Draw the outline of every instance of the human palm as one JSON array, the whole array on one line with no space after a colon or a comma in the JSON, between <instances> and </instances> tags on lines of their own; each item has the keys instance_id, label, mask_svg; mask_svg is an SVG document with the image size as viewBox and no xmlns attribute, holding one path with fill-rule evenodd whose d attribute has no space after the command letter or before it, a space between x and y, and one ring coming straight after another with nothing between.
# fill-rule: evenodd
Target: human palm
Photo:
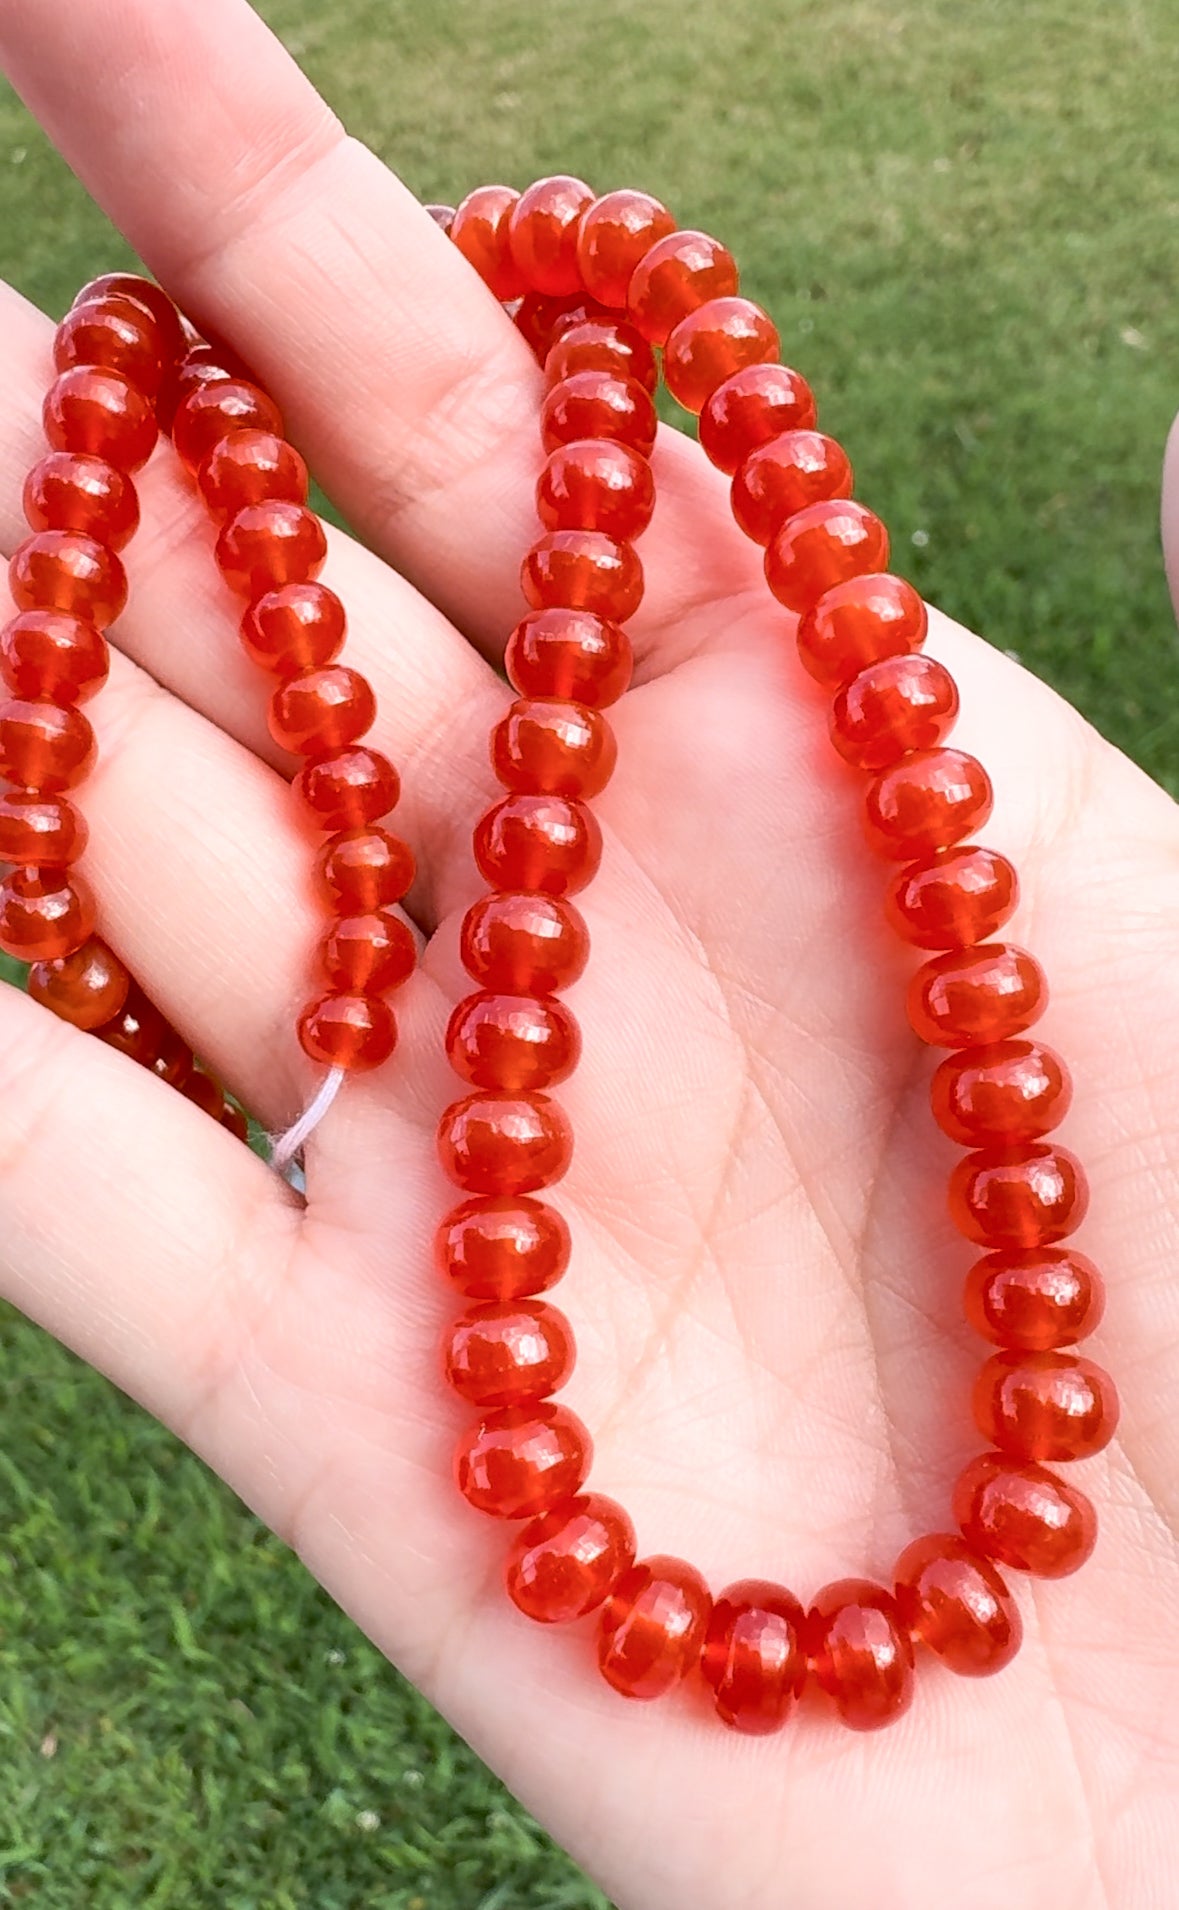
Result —
<instances>
[{"instance_id":1,"label":"human palm","mask_svg":"<svg viewBox=\"0 0 1179 1910\"><path fill-rule=\"evenodd\" d=\"M1098 1551L1075 1579L1017 1582L1026 1640L1016 1663L995 1680L958 1680L928 1661L911 1712L879 1736L852 1735L809 1702L778 1738L726 1735L697 1695L626 1706L595 1677L587 1627L547 1634L517 1615L498 1588L506 1530L469 1512L449 1483L449 1456L465 1416L439 1381L437 1341L455 1302L430 1270L430 1236L452 1195L436 1163L431 1131L455 1087L440 1050L447 1009L464 989L456 925L479 886L468 838L492 788L485 737L510 696L494 666L520 605L516 565L532 534L538 374L515 330L402 188L338 128L241 0L127 0L93 13L62 0L10 0L0 25L4 64L65 153L182 304L237 347L276 395L313 466L372 547L333 537L327 574L350 610L349 656L375 683L379 741L404 769L400 821L423 871L407 902L426 942L392 1063L348 1087L308 1147L305 1206L262 1163L152 1078L7 990L0 1001L0 1207L7 1293L175 1427L293 1545L329 1590L626 1907L981 1906L1163 1906L1176 1852L1179 1562L1179 1073L1179 824L1171 801L1032 676L939 616L929 641L963 688L958 738L991 768L998 800L986 837L1018 862L1024 894L1011 931L1044 961L1054 989L1043 1032L1071 1061L1078 1094L1063 1137L1087 1162L1094 1200L1081 1243L1108 1273L1111 1307L1094 1349L1124 1384L1127 1408L1115 1443L1079 1473L1102 1518ZM579 1334L579 1366L565 1396L595 1432L594 1484L629 1505L643 1550L683 1553L717 1586L743 1575L778 1577L801 1595L852 1572L884 1578L908 1537L947 1526L949 1483L980 1442L966 1407L981 1350L960 1319L965 1250L944 1210L950 1149L928 1117L929 1061L901 1007L912 960L882 926L882 873L861 842L859 782L827 750L822 699L794 661L791 633L697 448L664 430L654 458L661 507L642 549L648 579L634 688L614 712L621 766L597 808L607 837L602 873L584 899L594 956L569 998L585 1033L585 1065L561 1093L578 1141L560 1196L577 1244L560 1300ZM200 508L163 454L149 467L111 683L94 707L101 766L87 792L93 874L111 939L187 1038L267 1125L287 1122L312 1085L291 1033L318 922L259 680L241 656ZM36 455L50 322L5 293L9 407L0 439L0 530L7 551L21 538L20 475Z\"/></svg>"}]
</instances>

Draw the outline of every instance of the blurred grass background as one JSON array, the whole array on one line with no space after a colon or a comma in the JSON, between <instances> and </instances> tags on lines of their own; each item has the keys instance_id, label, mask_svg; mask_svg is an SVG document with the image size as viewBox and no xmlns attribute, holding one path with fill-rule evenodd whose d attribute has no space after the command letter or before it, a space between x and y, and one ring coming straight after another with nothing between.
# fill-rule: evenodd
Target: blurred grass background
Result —
<instances>
[{"instance_id":1,"label":"blurred grass background","mask_svg":"<svg viewBox=\"0 0 1179 1910\"><path fill-rule=\"evenodd\" d=\"M824 425L849 446L864 495L893 528L895 561L930 598L1049 679L1172 791L1179 790L1179 670L1156 533L1159 460L1179 394L1179 37L1173 0L995 0L967 9L953 0L725 0L603 0L583 10L535 0L264 0L261 10L348 123L426 198L454 202L472 183L571 169L599 186L639 183L734 247L747 290L775 313L785 353L819 388ZM8 1314L0 1316L0 1905L314 1910L588 1910L604 1901L234 1500L170 1437L44 1337ZM11 95L0 91L0 272L58 315L83 279L130 256Z\"/></svg>"}]
</instances>

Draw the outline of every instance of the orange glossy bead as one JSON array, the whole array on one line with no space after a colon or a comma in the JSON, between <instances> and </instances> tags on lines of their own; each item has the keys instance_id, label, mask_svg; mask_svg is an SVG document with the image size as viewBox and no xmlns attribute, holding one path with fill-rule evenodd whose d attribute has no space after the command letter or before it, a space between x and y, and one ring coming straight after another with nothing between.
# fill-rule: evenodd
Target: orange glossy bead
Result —
<instances>
[{"instance_id":1,"label":"orange glossy bead","mask_svg":"<svg viewBox=\"0 0 1179 1910\"><path fill-rule=\"evenodd\" d=\"M540 1623L569 1623L599 1608L635 1559L635 1532L629 1516L619 1504L600 1493L581 1494L521 1528L510 1549L505 1566L505 1583L511 1601L526 1616Z\"/></svg>"},{"instance_id":2,"label":"orange glossy bead","mask_svg":"<svg viewBox=\"0 0 1179 1910\"><path fill-rule=\"evenodd\" d=\"M334 993L379 995L401 986L412 975L418 954L411 930L400 917L383 910L373 910L347 915L334 922L322 945L322 969Z\"/></svg>"},{"instance_id":3,"label":"orange glossy bead","mask_svg":"<svg viewBox=\"0 0 1179 1910\"><path fill-rule=\"evenodd\" d=\"M615 768L618 748L608 720L597 710L561 700L520 700L514 703L491 735L491 760L497 779L509 790L532 794L550 793L588 799L604 790Z\"/></svg>"},{"instance_id":4,"label":"orange glossy bead","mask_svg":"<svg viewBox=\"0 0 1179 1910\"><path fill-rule=\"evenodd\" d=\"M1072 1344L1090 1335L1104 1314L1105 1292L1101 1276L1091 1259L1072 1249L1047 1246L1028 1249L1003 1249L985 1255L971 1267L966 1279L964 1301L966 1317L975 1330L1001 1347L1043 1352Z\"/></svg>"},{"instance_id":5,"label":"orange glossy bead","mask_svg":"<svg viewBox=\"0 0 1179 1910\"><path fill-rule=\"evenodd\" d=\"M54 365L59 373L78 366L96 366L120 373L145 396L153 399L163 379L166 346L160 322L140 301L109 294L76 303L57 328L54 344Z\"/></svg>"},{"instance_id":6,"label":"orange glossy bead","mask_svg":"<svg viewBox=\"0 0 1179 1910\"><path fill-rule=\"evenodd\" d=\"M833 586L801 618L796 635L799 658L808 673L827 688L837 690L870 664L891 655L915 651L924 643L928 625L927 607L911 584L894 575L870 573Z\"/></svg>"},{"instance_id":7,"label":"orange glossy bead","mask_svg":"<svg viewBox=\"0 0 1179 1910\"><path fill-rule=\"evenodd\" d=\"M564 333L588 321L611 318L614 314L581 293L554 298L529 291L521 300L513 322L531 347L539 363L543 367L554 344Z\"/></svg>"},{"instance_id":8,"label":"orange glossy bead","mask_svg":"<svg viewBox=\"0 0 1179 1910\"><path fill-rule=\"evenodd\" d=\"M523 561L520 580L526 601L537 610L551 607L584 610L613 621L626 622L638 609L643 593L642 566L632 546L596 531L554 531L538 541Z\"/></svg>"},{"instance_id":9,"label":"orange glossy bead","mask_svg":"<svg viewBox=\"0 0 1179 1910\"><path fill-rule=\"evenodd\" d=\"M171 434L179 410L195 391L213 383L239 382L218 351L207 345L199 345L183 352L179 362L165 369L164 378L156 398L156 412L161 431Z\"/></svg>"},{"instance_id":10,"label":"orange glossy bead","mask_svg":"<svg viewBox=\"0 0 1179 1910\"><path fill-rule=\"evenodd\" d=\"M534 1192L561 1178L568 1169L573 1147L572 1129L562 1109L544 1093L510 1095L479 1091L448 1107L441 1118L437 1138L439 1159L449 1178L469 1193L514 1194Z\"/></svg>"},{"instance_id":11,"label":"orange glossy bead","mask_svg":"<svg viewBox=\"0 0 1179 1910\"><path fill-rule=\"evenodd\" d=\"M1026 951L1011 943L997 942L951 951L927 961L915 974L909 988L906 1005L910 1023L920 1038L934 1045L967 1048L1007 1040L1031 1026L1044 1011L1048 1000L1047 982L1040 964Z\"/></svg>"},{"instance_id":12,"label":"orange glossy bead","mask_svg":"<svg viewBox=\"0 0 1179 1910\"><path fill-rule=\"evenodd\" d=\"M781 1729L791 1714L805 1682L808 1668L804 1642L805 1613L799 1601L786 1588L766 1581L751 1579L737 1582L719 1593L712 1610L701 1660L702 1675L712 1691L719 1716L726 1725L747 1735L765 1735Z\"/></svg>"},{"instance_id":13,"label":"orange glossy bead","mask_svg":"<svg viewBox=\"0 0 1179 1910\"><path fill-rule=\"evenodd\" d=\"M51 453L31 469L23 489L23 509L32 530L79 530L113 550L122 550L139 525L139 509L136 491L129 478L103 459L79 453L59 451Z\"/></svg>"},{"instance_id":14,"label":"orange glossy bead","mask_svg":"<svg viewBox=\"0 0 1179 1910\"><path fill-rule=\"evenodd\" d=\"M1097 1522L1094 1507L1086 1496L1038 1463L1019 1464L1000 1452L987 1452L970 1461L954 1485L953 1514L971 1548L1009 1567L1052 1580L1072 1574L1090 1557L1097 1539Z\"/></svg>"},{"instance_id":15,"label":"orange glossy bead","mask_svg":"<svg viewBox=\"0 0 1179 1910\"><path fill-rule=\"evenodd\" d=\"M711 298L682 319L668 336L663 350L663 372L668 391L687 411L698 415L715 391L733 374L749 365L777 361L780 347L778 331L764 310L748 299L732 296Z\"/></svg>"},{"instance_id":16,"label":"orange glossy bead","mask_svg":"<svg viewBox=\"0 0 1179 1910\"><path fill-rule=\"evenodd\" d=\"M583 370L572 374L546 392L541 414L541 438L546 454L560 445L581 440L599 438L629 444L643 456L648 456L655 442L657 419L651 395L635 380L596 370Z\"/></svg>"},{"instance_id":17,"label":"orange glossy bead","mask_svg":"<svg viewBox=\"0 0 1179 1910\"><path fill-rule=\"evenodd\" d=\"M305 505L310 484L305 461L290 443L274 433L254 428L241 428L218 440L196 473L197 486L212 516L219 522L234 516L245 507L274 499Z\"/></svg>"},{"instance_id":18,"label":"orange glossy bead","mask_svg":"<svg viewBox=\"0 0 1179 1910\"><path fill-rule=\"evenodd\" d=\"M73 309L99 301L113 300L122 306L139 306L155 320L164 359L175 359L183 355L186 345L184 329L178 312L173 302L159 285L139 275L126 273L109 273L89 281L80 289L73 302Z\"/></svg>"},{"instance_id":19,"label":"orange glossy bead","mask_svg":"<svg viewBox=\"0 0 1179 1910\"><path fill-rule=\"evenodd\" d=\"M89 774L96 757L95 735L87 718L76 707L38 700L13 699L0 705L0 776L19 787L45 795L54 795L77 786Z\"/></svg>"},{"instance_id":20,"label":"orange glossy bead","mask_svg":"<svg viewBox=\"0 0 1179 1910\"><path fill-rule=\"evenodd\" d=\"M1027 1039L1014 1039L959 1051L945 1058L936 1071L930 1084L934 1119L951 1140L970 1148L1006 1146L1040 1138L1062 1122L1072 1101L1071 1077L1061 1058L1041 1043Z\"/></svg>"},{"instance_id":21,"label":"orange glossy bead","mask_svg":"<svg viewBox=\"0 0 1179 1910\"><path fill-rule=\"evenodd\" d=\"M578 1494L593 1458L590 1432L570 1409L559 1403L546 1402L489 1413L460 1440L455 1459L455 1478L461 1493L475 1509L503 1519L532 1519Z\"/></svg>"},{"instance_id":22,"label":"orange glossy bead","mask_svg":"<svg viewBox=\"0 0 1179 1910\"><path fill-rule=\"evenodd\" d=\"M909 1708L913 1693L913 1651L910 1636L891 1592L870 1581L848 1577L822 1588L806 1617L806 1642L816 1684L828 1695L842 1721L853 1729L870 1730L889 1724Z\"/></svg>"},{"instance_id":23,"label":"orange glossy bead","mask_svg":"<svg viewBox=\"0 0 1179 1910\"><path fill-rule=\"evenodd\" d=\"M577 1022L567 1008L554 998L541 1000L528 996L479 992L460 1002L452 1013L445 1036L446 1049L454 1071L477 1088L513 1094L547 1088L570 1077L580 1057L581 1039Z\"/></svg>"},{"instance_id":24,"label":"orange glossy bead","mask_svg":"<svg viewBox=\"0 0 1179 1910\"><path fill-rule=\"evenodd\" d=\"M321 896L337 914L346 915L388 908L400 900L412 885L416 871L412 851L402 839L381 828L370 828L337 832L323 846L315 863L315 880Z\"/></svg>"},{"instance_id":25,"label":"orange glossy bead","mask_svg":"<svg viewBox=\"0 0 1179 1910\"><path fill-rule=\"evenodd\" d=\"M188 471L195 475L221 439L241 429L256 430L281 437L283 430L281 414L269 396L249 380L215 375L206 382L195 382L176 410L172 423L172 438L178 456ZM198 362L194 354L187 363L195 368ZM213 373L220 369L215 363L208 367Z\"/></svg>"},{"instance_id":26,"label":"orange glossy bead","mask_svg":"<svg viewBox=\"0 0 1179 1910\"><path fill-rule=\"evenodd\" d=\"M59 609L88 622L102 631L120 615L127 601L127 578L122 564L116 553L86 533L54 530L35 533L19 545L9 564L9 584L17 610Z\"/></svg>"},{"instance_id":27,"label":"orange glossy bead","mask_svg":"<svg viewBox=\"0 0 1179 1910\"><path fill-rule=\"evenodd\" d=\"M634 661L628 635L618 624L590 613L557 607L528 615L515 628L506 648L505 669L511 684L521 696L561 698L604 709L616 702L630 685Z\"/></svg>"},{"instance_id":28,"label":"orange glossy bead","mask_svg":"<svg viewBox=\"0 0 1179 1910\"><path fill-rule=\"evenodd\" d=\"M865 825L870 848L890 860L909 860L936 849L950 846L987 821L993 806L993 788L984 766L972 755L948 747L916 750L883 770L868 788L865 800Z\"/></svg>"},{"instance_id":29,"label":"orange glossy bead","mask_svg":"<svg viewBox=\"0 0 1179 1910\"><path fill-rule=\"evenodd\" d=\"M1014 1658L1022 1641L1023 1629L1018 1607L1001 1575L986 1557L973 1551L957 1534L938 1534L921 1536L902 1551L895 1568L897 1605L905 1626L952 1671L964 1676L987 1676L997 1673Z\"/></svg>"},{"instance_id":30,"label":"orange glossy bead","mask_svg":"<svg viewBox=\"0 0 1179 1910\"><path fill-rule=\"evenodd\" d=\"M627 292L627 311L629 319L651 343L663 346L671 333L690 313L711 300L733 296L738 290L738 271L731 252L700 230L688 230L670 232L647 250L634 270Z\"/></svg>"},{"instance_id":31,"label":"orange glossy bead","mask_svg":"<svg viewBox=\"0 0 1179 1910\"><path fill-rule=\"evenodd\" d=\"M346 632L345 610L337 594L321 583L312 581L287 584L258 598L245 612L240 631L243 646L254 662L284 680L332 664L342 648Z\"/></svg>"},{"instance_id":32,"label":"orange glossy bead","mask_svg":"<svg viewBox=\"0 0 1179 1910\"><path fill-rule=\"evenodd\" d=\"M141 1065L150 1069L162 1051L167 1037L172 1033L159 1010L148 999L138 985L132 982L123 1008L116 1016L95 1031L99 1039Z\"/></svg>"},{"instance_id":33,"label":"orange glossy bead","mask_svg":"<svg viewBox=\"0 0 1179 1910\"><path fill-rule=\"evenodd\" d=\"M647 459L622 441L597 437L560 444L550 454L536 486L537 513L548 530L584 529L599 531L616 540L632 541L648 527L655 506L654 480Z\"/></svg>"},{"instance_id":34,"label":"orange glossy bead","mask_svg":"<svg viewBox=\"0 0 1179 1910\"><path fill-rule=\"evenodd\" d=\"M397 1025L392 1011L381 997L364 994L330 993L308 1005L298 1020L298 1038L305 1053L314 1061L356 1072L368 1071L382 1064L393 1053L397 1040Z\"/></svg>"},{"instance_id":35,"label":"orange glossy bead","mask_svg":"<svg viewBox=\"0 0 1179 1910\"><path fill-rule=\"evenodd\" d=\"M584 972L589 952L589 935L583 919L571 902L544 894L499 892L484 897L469 909L461 927L460 954L467 972L487 989L510 994L548 995L570 986Z\"/></svg>"},{"instance_id":36,"label":"orange glossy bead","mask_svg":"<svg viewBox=\"0 0 1179 1910\"><path fill-rule=\"evenodd\" d=\"M604 305L621 309L626 306L629 287L637 266L655 244L675 231L675 218L661 202L642 192L623 188L600 197L582 215L578 229L577 260L581 281L592 296Z\"/></svg>"},{"instance_id":37,"label":"orange glossy bead","mask_svg":"<svg viewBox=\"0 0 1179 1910\"><path fill-rule=\"evenodd\" d=\"M601 830L592 811L576 800L557 796L513 794L484 814L473 835L476 865L491 886L507 890L526 889L553 896L573 895L588 885L599 868L602 850Z\"/></svg>"},{"instance_id":38,"label":"orange glossy bead","mask_svg":"<svg viewBox=\"0 0 1179 1910\"><path fill-rule=\"evenodd\" d=\"M469 1299L513 1301L547 1290L559 1281L568 1267L571 1248L570 1230L561 1215L554 1209L527 1196L467 1199L444 1218L435 1237L435 1262L440 1273Z\"/></svg>"},{"instance_id":39,"label":"orange glossy bead","mask_svg":"<svg viewBox=\"0 0 1179 1910\"><path fill-rule=\"evenodd\" d=\"M286 679L274 693L268 710L268 724L272 737L283 749L309 757L322 757L357 741L371 727L376 715L375 697L365 676L337 662Z\"/></svg>"},{"instance_id":40,"label":"orange glossy bead","mask_svg":"<svg viewBox=\"0 0 1179 1910\"><path fill-rule=\"evenodd\" d=\"M88 884L73 870L30 867L13 869L0 886L0 949L16 959L27 963L52 962L75 953L93 933L96 914L95 901Z\"/></svg>"},{"instance_id":41,"label":"orange glossy bead","mask_svg":"<svg viewBox=\"0 0 1179 1910\"><path fill-rule=\"evenodd\" d=\"M993 935L1012 916L1019 899L1018 875L1012 863L999 853L977 844L936 850L896 872L885 897L885 917L904 940L921 947L946 950L971 946Z\"/></svg>"},{"instance_id":42,"label":"orange glossy bead","mask_svg":"<svg viewBox=\"0 0 1179 1910\"><path fill-rule=\"evenodd\" d=\"M69 866L80 858L88 841L88 827L82 814L65 798L17 789L0 789L0 861L24 867L45 866L59 868Z\"/></svg>"},{"instance_id":43,"label":"orange glossy bead","mask_svg":"<svg viewBox=\"0 0 1179 1910\"><path fill-rule=\"evenodd\" d=\"M490 1303L472 1308L445 1332L442 1349L443 1367L448 1384L467 1402L484 1409L507 1408L545 1399L566 1384L576 1362L572 1327L560 1310L538 1299Z\"/></svg>"},{"instance_id":44,"label":"orange glossy bead","mask_svg":"<svg viewBox=\"0 0 1179 1910\"><path fill-rule=\"evenodd\" d=\"M594 201L594 193L583 181L568 175L555 175L538 181L526 189L511 209L508 225L508 240L513 261L525 284L532 290L550 296L570 295L583 288L577 253L580 218Z\"/></svg>"},{"instance_id":45,"label":"orange glossy bead","mask_svg":"<svg viewBox=\"0 0 1179 1910\"><path fill-rule=\"evenodd\" d=\"M401 782L393 765L383 754L366 746L353 746L307 764L295 778L293 786L311 820L322 830L337 830L358 827L378 820L398 803Z\"/></svg>"},{"instance_id":46,"label":"orange glossy bead","mask_svg":"<svg viewBox=\"0 0 1179 1910\"><path fill-rule=\"evenodd\" d=\"M456 247L472 266L494 296L502 302L511 301L521 296L528 287L528 280L515 262L509 240L510 218L521 196L513 188L492 184L476 188L463 199L453 214L449 227L449 236Z\"/></svg>"},{"instance_id":47,"label":"orange glossy bead","mask_svg":"<svg viewBox=\"0 0 1179 1910\"><path fill-rule=\"evenodd\" d=\"M125 1005L130 987L130 976L122 962L100 938L92 936L71 954L63 958L34 963L28 975L28 993L32 998L50 1009L60 1018L84 1030L94 1030L118 1015Z\"/></svg>"},{"instance_id":48,"label":"orange glossy bead","mask_svg":"<svg viewBox=\"0 0 1179 1910\"><path fill-rule=\"evenodd\" d=\"M954 1168L949 1187L950 1212L956 1226L968 1238L988 1248L1039 1246L1054 1243L1076 1230L1086 1214L1089 1198L1088 1183L1080 1163L1069 1150L1041 1142L970 1153Z\"/></svg>"},{"instance_id":49,"label":"orange glossy bead","mask_svg":"<svg viewBox=\"0 0 1179 1910\"><path fill-rule=\"evenodd\" d=\"M710 1595L703 1577L686 1561L665 1555L653 1555L637 1562L620 1577L602 1611L598 1636L598 1665L608 1683L623 1696L641 1700L653 1700L674 1688L697 1666L702 1652L711 1611Z\"/></svg>"},{"instance_id":50,"label":"orange glossy bead","mask_svg":"<svg viewBox=\"0 0 1179 1910\"><path fill-rule=\"evenodd\" d=\"M854 500L835 500L813 503L792 516L775 535L766 552L765 573L771 592L785 607L801 615L814 608L824 593L856 576L882 571L889 558L888 532L877 517Z\"/></svg>"},{"instance_id":51,"label":"orange glossy bead","mask_svg":"<svg viewBox=\"0 0 1179 1910\"><path fill-rule=\"evenodd\" d=\"M1071 1461L1090 1457L1107 1446L1116 1431L1120 1413L1118 1394L1109 1373L1095 1363L1070 1351L1003 1350L989 1357L977 1378L972 1401L975 1421L984 1437L1000 1450L1021 1461Z\"/></svg>"},{"instance_id":52,"label":"orange glossy bead","mask_svg":"<svg viewBox=\"0 0 1179 1910\"><path fill-rule=\"evenodd\" d=\"M275 498L245 506L225 524L217 540L214 556L225 580L233 590L250 601L289 583L305 582L317 576L327 556L327 541L322 523L307 506Z\"/></svg>"},{"instance_id":53,"label":"orange glossy bead","mask_svg":"<svg viewBox=\"0 0 1179 1910\"><path fill-rule=\"evenodd\" d=\"M195 1066L195 1058L191 1050L174 1028L165 1025L156 1051L147 1063L150 1072L167 1085L180 1090L187 1084Z\"/></svg>"},{"instance_id":54,"label":"orange glossy bead","mask_svg":"<svg viewBox=\"0 0 1179 1910\"><path fill-rule=\"evenodd\" d=\"M731 507L738 526L754 541L767 547L790 517L820 501L850 498L854 485L851 463L839 443L816 430L789 430L754 449L737 470L731 488Z\"/></svg>"},{"instance_id":55,"label":"orange glossy bead","mask_svg":"<svg viewBox=\"0 0 1179 1910\"><path fill-rule=\"evenodd\" d=\"M95 367L78 366L59 374L46 395L42 415L46 439L55 451L92 454L126 473L137 471L149 458L159 434L153 403L120 373Z\"/></svg>"},{"instance_id":56,"label":"orange glossy bead","mask_svg":"<svg viewBox=\"0 0 1179 1910\"><path fill-rule=\"evenodd\" d=\"M109 651L103 636L85 621L63 612L45 609L20 613L0 631L0 677L19 699L38 701L46 700L66 706L88 701L105 683L109 669Z\"/></svg>"},{"instance_id":57,"label":"orange glossy bead","mask_svg":"<svg viewBox=\"0 0 1179 1910\"><path fill-rule=\"evenodd\" d=\"M550 389L578 372L593 371L636 382L652 396L658 383L658 371L652 347L634 327L620 320L602 318L587 320L564 330L554 342L545 361L546 387Z\"/></svg>"},{"instance_id":58,"label":"orange glossy bead","mask_svg":"<svg viewBox=\"0 0 1179 1910\"><path fill-rule=\"evenodd\" d=\"M797 430L813 431L818 413L810 386L797 372L780 364L754 363L733 373L711 394L699 415L699 441L712 464L732 477L755 449L774 439Z\"/></svg>"},{"instance_id":59,"label":"orange glossy bead","mask_svg":"<svg viewBox=\"0 0 1179 1910\"><path fill-rule=\"evenodd\" d=\"M910 751L935 747L948 734L958 714L959 698L955 682L942 665L921 652L888 658L869 666L838 693L831 712L830 737L838 753L854 767L875 771L891 765Z\"/></svg>"}]
</instances>

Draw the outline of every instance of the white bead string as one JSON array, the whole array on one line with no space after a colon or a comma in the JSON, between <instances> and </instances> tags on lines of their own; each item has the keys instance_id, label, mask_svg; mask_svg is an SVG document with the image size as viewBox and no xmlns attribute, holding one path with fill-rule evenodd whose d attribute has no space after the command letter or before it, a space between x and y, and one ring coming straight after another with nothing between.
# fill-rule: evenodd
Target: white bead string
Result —
<instances>
[{"instance_id":1,"label":"white bead string","mask_svg":"<svg viewBox=\"0 0 1179 1910\"><path fill-rule=\"evenodd\" d=\"M283 1133L269 1136L270 1152L270 1163L278 1173L289 1179L289 1171L305 1143L330 1110L344 1081L346 1070L337 1066L328 1071L314 1096L296 1122Z\"/></svg>"}]
</instances>

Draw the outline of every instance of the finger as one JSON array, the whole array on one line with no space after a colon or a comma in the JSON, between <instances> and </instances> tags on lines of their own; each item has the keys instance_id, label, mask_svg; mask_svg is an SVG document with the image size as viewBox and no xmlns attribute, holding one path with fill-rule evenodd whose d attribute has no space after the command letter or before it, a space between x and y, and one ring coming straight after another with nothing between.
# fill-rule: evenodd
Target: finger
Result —
<instances>
[{"instance_id":1,"label":"finger","mask_svg":"<svg viewBox=\"0 0 1179 1910\"><path fill-rule=\"evenodd\" d=\"M514 327L402 184L345 133L245 0L121 0L114 7L79 9L68 0L13 0L0 18L0 54L14 83L80 176L181 303L229 337L275 392L321 479L360 530L489 651L498 649L521 610L517 565L535 530L538 372ZM635 631L654 671L698 646L691 609L742 579L758 583L758 559L728 521L723 481L684 438L665 429L655 457L662 509L642 548L650 589Z\"/></svg>"}]
</instances>

